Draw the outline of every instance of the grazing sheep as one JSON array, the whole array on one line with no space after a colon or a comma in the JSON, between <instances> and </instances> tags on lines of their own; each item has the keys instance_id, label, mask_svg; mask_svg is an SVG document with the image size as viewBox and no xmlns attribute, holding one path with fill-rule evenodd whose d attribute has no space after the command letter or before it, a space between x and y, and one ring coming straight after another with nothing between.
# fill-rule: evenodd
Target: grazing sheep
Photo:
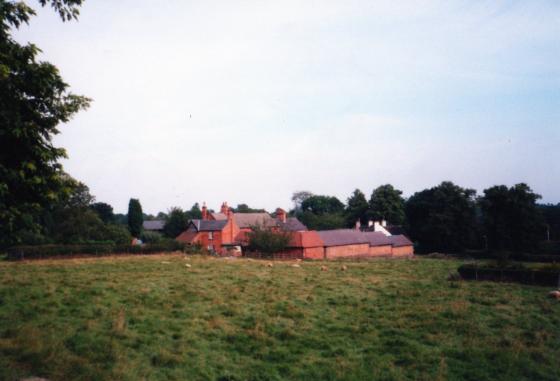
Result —
<instances>
[{"instance_id":1,"label":"grazing sheep","mask_svg":"<svg viewBox=\"0 0 560 381\"><path fill-rule=\"evenodd\" d=\"M274 267L273 266L273 264L271 263L267 263L267 265L266 266L270 268Z\"/></svg>"},{"instance_id":2,"label":"grazing sheep","mask_svg":"<svg viewBox=\"0 0 560 381\"><path fill-rule=\"evenodd\" d=\"M549 294L548 294L550 298L554 298L555 299L560 300L560 290L557 290L549 292Z\"/></svg>"},{"instance_id":3,"label":"grazing sheep","mask_svg":"<svg viewBox=\"0 0 560 381\"><path fill-rule=\"evenodd\" d=\"M326 266L321 266L321 271L328 271L328 267Z\"/></svg>"},{"instance_id":4,"label":"grazing sheep","mask_svg":"<svg viewBox=\"0 0 560 381\"><path fill-rule=\"evenodd\" d=\"M347 266L346 265L342 265L341 267L341 271L346 271L347 270Z\"/></svg>"},{"instance_id":5,"label":"grazing sheep","mask_svg":"<svg viewBox=\"0 0 560 381\"><path fill-rule=\"evenodd\" d=\"M191 268L191 264L187 264L189 263L185 264L185 267L190 268Z\"/></svg>"},{"instance_id":6,"label":"grazing sheep","mask_svg":"<svg viewBox=\"0 0 560 381\"><path fill-rule=\"evenodd\" d=\"M292 264L291 267L298 268L302 267L298 264Z\"/></svg>"}]
</instances>

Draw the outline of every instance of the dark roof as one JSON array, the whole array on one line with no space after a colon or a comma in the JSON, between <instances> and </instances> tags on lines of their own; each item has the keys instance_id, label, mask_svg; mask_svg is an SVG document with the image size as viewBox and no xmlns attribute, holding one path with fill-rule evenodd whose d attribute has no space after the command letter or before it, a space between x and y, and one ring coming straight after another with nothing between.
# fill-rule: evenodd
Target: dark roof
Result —
<instances>
[{"instance_id":1,"label":"dark roof","mask_svg":"<svg viewBox=\"0 0 560 381\"><path fill-rule=\"evenodd\" d=\"M389 238L393 246L397 247L402 246L409 246L414 244L405 236L403 235L394 235L386 237Z\"/></svg>"},{"instance_id":2,"label":"dark roof","mask_svg":"<svg viewBox=\"0 0 560 381\"><path fill-rule=\"evenodd\" d=\"M215 220L227 220L227 215L223 213L211 213Z\"/></svg>"},{"instance_id":3,"label":"dark roof","mask_svg":"<svg viewBox=\"0 0 560 381\"><path fill-rule=\"evenodd\" d=\"M403 227L399 225L388 225L384 228L392 234L390 235L403 235L405 232Z\"/></svg>"},{"instance_id":4,"label":"dark roof","mask_svg":"<svg viewBox=\"0 0 560 381\"><path fill-rule=\"evenodd\" d=\"M260 225L262 227L271 227L278 226L278 222L274 219L267 213L234 213L234 219L239 228L249 228L256 225Z\"/></svg>"},{"instance_id":5,"label":"dark roof","mask_svg":"<svg viewBox=\"0 0 560 381\"><path fill-rule=\"evenodd\" d=\"M165 221L163 220L152 220L150 221L144 221L143 224L143 229L146 230L163 230L165 223Z\"/></svg>"},{"instance_id":6,"label":"dark roof","mask_svg":"<svg viewBox=\"0 0 560 381\"><path fill-rule=\"evenodd\" d=\"M221 231L227 223L227 220L221 220L217 221L213 220L201 220L197 219L195 220L191 220L191 223L194 224L195 228L199 231Z\"/></svg>"},{"instance_id":7,"label":"dark roof","mask_svg":"<svg viewBox=\"0 0 560 381\"><path fill-rule=\"evenodd\" d=\"M289 231L306 231L308 230L306 226L300 221L295 217L288 217L285 223L281 222L278 218L277 220L279 224L284 230Z\"/></svg>"},{"instance_id":8,"label":"dark roof","mask_svg":"<svg viewBox=\"0 0 560 381\"><path fill-rule=\"evenodd\" d=\"M380 232L363 232L362 234L368 239L370 246L379 246L392 245L392 243L389 237L384 234Z\"/></svg>"},{"instance_id":9,"label":"dark roof","mask_svg":"<svg viewBox=\"0 0 560 381\"><path fill-rule=\"evenodd\" d=\"M325 246L336 246L349 245L356 244L369 243L369 240L364 233L357 230L345 229L339 229L337 230L332 230L318 231L318 233Z\"/></svg>"}]
</instances>

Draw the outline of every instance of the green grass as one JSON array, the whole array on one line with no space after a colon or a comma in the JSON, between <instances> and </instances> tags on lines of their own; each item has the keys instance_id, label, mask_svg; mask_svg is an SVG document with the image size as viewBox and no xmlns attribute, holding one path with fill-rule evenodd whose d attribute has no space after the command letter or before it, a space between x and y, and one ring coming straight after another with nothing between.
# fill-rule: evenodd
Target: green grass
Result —
<instances>
[{"instance_id":1,"label":"green grass","mask_svg":"<svg viewBox=\"0 0 560 381\"><path fill-rule=\"evenodd\" d=\"M291 267L294 262L276 262L271 269L263 261L233 260L168 255L139 257L39 261L22 263L0 262L0 379L9 380L29 376L41 376L53 380L278 380L556 380L560 379L560 303L546 298L549 288L482 282L449 282L445 278L462 263L452 260L380 260L365 262L345 262L348 271L340 271L341 263L303 262L300 268ZM322 265L330 267L328 272L319 270Z\"/></svg>"}]
</instances>

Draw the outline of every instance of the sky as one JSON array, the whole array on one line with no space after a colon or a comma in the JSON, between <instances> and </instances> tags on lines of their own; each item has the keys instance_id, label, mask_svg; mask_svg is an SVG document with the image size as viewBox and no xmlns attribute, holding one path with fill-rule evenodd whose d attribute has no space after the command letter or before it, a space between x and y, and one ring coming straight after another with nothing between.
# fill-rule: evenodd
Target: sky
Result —
<instances>
[{"instance_id":1,"label":"sky","mask_svg":"<svg viewBox=\"0 0 560 381\"><path fill-rule=\"evenodd\" d=\"M210 208L218 209L222 201L273 210L277 207L290 208L292 192L302 190L337 196L344 202L357 187L369 197L375 187L390 182L407 196L446 180L479 191L497 184L527 183L548 202L560 203L560 4L557 0L371 1L210 1L85 0L78 22L63 23L52 10L30 0L38 15L14 34L17 41L34 43L43 50L40 58L56 65L73 92L93 98L92 106L61 127L54 144L66 148L69 158L62 161L66 171L89 186L98 201L110 203L117 212L126 212L130 197L139 198L145 212L156 213L177 206L184 208L205 201Z\"/></svg>"}]
</instances>

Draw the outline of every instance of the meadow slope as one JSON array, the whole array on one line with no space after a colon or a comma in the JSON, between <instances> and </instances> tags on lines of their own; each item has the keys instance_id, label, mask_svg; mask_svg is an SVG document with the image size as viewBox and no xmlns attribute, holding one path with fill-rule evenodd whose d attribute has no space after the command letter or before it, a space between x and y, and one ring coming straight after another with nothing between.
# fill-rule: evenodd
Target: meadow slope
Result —
<instances>
[{"instance_id":1,"label":"meadow slope","mask_svg":"<svg viewBox=\"0 0 560 381\"><path fill-rule=\"evenodd\" d=\"M560 303L546 298L547 288L483 282L449 282L446 277L462 263L451 260L380 260L344 263L348 269L341 272L341 263L302 262L299 268L291 266L296 262L276 262L270 269L266 261L234 260L176 255L0 263L0 380L15 380L25 376L39 376L54 380L466 380L560 380ZM329 271L320 271L322 265L328 266Z\"/></svg>"}]
</instances>

